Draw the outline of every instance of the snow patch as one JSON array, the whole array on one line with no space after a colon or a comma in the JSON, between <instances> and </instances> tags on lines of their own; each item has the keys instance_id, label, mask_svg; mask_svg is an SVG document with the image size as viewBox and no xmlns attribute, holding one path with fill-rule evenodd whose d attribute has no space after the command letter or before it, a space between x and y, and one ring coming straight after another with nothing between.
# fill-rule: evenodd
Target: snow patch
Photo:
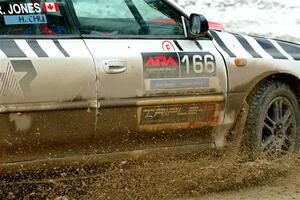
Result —
<instances>
[{"instance_id":1,"label":"snow patch","mask_svg":"<svg viewBox=\"0 0 300 200\"><path fill-rule=\"evenodd\" d=\"M284 0L286 1L278 0L226 0L228 1L221 0L174 0L190 12L193 12L202 14L212 21L221 23L227 31L237 32L255 35L261 35L281 39L288 40L300 43L300 20L299 16L300 10L300 1L296 0Z\"/></svg>"}]
</instances>

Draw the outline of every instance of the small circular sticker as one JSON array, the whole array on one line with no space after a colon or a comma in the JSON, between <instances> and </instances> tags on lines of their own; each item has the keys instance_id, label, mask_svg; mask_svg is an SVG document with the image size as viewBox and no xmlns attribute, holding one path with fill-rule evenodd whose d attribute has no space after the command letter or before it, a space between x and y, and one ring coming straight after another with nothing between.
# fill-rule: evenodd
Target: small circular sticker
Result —
<instances>
[{"instance_id":1,"label":"small circular sticker","mask_svg":"<svg viewBox=\"0 0 300 200\"><path fill-rule=\"evenodd\" d=\"M173 44L169 41L165 41L162 43L162 47L165 52L174 52L175 50L175 48Z\"/></svg>"}]
</instances>

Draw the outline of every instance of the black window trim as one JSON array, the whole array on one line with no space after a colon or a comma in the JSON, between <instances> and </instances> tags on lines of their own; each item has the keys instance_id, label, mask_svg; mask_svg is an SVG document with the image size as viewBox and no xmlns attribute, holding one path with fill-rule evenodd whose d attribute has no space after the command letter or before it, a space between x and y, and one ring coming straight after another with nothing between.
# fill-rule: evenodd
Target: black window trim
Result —
<instances>
[{"instance_id":1,"label":"black window trim","mask_svg":"<svg viewBox=\"0 0 300 200\"><path fill-rule=\"evenodd\" d=\"M79 34L70 34L66 35L0 35L0 39L82 39L82 36Z\"/></svg>"},{"instance_id":2,"label":"black window trim","mask_svg":"<svg viewBox=\"0 0 300 200\"><path fill-rule=\"evenodd\" d=\"M112 36L104 36L98 37L100 36L86 35L82 35L81 38L84 39L88 39L93 40L93 39L97 40L101 39L102 40L191 40L189 41L194 40L184 36L182 37L172 37L172 38L167 36L165 37L155 37L151 36L147 37L143 36L136 36L138 37L129 36L131 37L127 36L128 37L124 36L120 37ZM195 39L197 40L201 40L205 41L208 40L212 40L212 38L208 36L204 36L200 38Z\"/></svg>"},{"instance_id":3,"label":"black window trim","mask_svg":"<svg viewBox=\"0 0 300 200\"><path fill-rule=\"evenodd\" d=\"M87 39L171 39L169 40L176 39L189 39L183 35L181 36L173 36L171 37L167 35L163 36L157 35L125 35L109 36L105 35L105 36L100 35L102 36L95 35L81 34L82 38Z\"/></svg>"}]
</instances>

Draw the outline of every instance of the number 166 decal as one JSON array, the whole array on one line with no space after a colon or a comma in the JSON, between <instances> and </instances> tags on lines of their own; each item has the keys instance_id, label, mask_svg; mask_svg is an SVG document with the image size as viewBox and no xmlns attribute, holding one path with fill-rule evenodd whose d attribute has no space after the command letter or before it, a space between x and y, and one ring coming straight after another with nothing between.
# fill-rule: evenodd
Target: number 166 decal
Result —
<instances>
[{"instance_id":1,"label":"number 166 decal","mask_svg":"<svg viewBox=\"0 0 300 200\"><path fill-rule=\"evenodd\" d=\"M189 77L196 77L203 76L201 77L211 76L215 76L216 74L216 64L215 57L211 54L207 52L191 53L180 52L178 53L180 60L181 72L181 76L182 78Z\"/></svg>"},{"instance_id":2,"label":"number 166 decal","mask_svg":"<svg viewBox=\"0 0 300 200\"><path fill-rule=\"evenodd\" d=\"M216 63L215 56L208 52L172 52L168 53L142 53L144 66L144 79L171 79L186 78L190 78L211 77L216 76Z\"/></svg>"}]
</instances>

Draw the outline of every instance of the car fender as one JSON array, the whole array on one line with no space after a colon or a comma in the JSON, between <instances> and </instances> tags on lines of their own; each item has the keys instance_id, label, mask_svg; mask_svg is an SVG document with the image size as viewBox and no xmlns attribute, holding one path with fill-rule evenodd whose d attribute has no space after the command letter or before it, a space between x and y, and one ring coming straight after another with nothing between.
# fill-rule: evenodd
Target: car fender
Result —
<instances>
[{"instance_id":1,"label":"car fender","mask_svg":"<svg viewBox=\"0 0 300 200\"><path fill-rule=\"evenodd\" d=\"M213 38L213 43L223 56L228 72L228 96L226 106L226 112L224 122L221 131L217 134L222 135L218 138L223 138L223 144L221 141L220 146L225 146L225 138L233 127L241 111L247 97L254 88L261 82L269 78L275 77L287 82L291 81L291 79L300 81L300 54L300 46L290 43L285 43L281 41L259 37L249 36L224 32L210 31Z\"/></svg>"}]
</instances>

